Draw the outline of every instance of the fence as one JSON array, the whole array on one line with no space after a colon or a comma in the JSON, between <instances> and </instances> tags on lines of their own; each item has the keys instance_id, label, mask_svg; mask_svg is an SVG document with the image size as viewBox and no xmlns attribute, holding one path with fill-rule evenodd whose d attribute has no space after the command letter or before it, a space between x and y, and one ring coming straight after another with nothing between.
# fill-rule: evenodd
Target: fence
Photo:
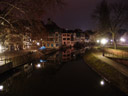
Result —
<instances>
[{"instance_id":1,"label":"fence","mask_svg":"<svg viewBox=\"0 0 128 96\"><path fill-rule=\"evenodd\" d=\"M115 58L113 57L118 58L128 59L128 52L126 51L114 49L106 48L107 49L103 49L104 55L105 56L110 57L112 57Z\"/></svg>"},{"instance_id":2,"label":"fence","mask_svg":"<svg viewBox=\"0 0 128 96\"><path fill-rule=\"evenodd\" d=\"M31 53L27 53L23 55L13 57L9 58L8 57L4 58L6 57L0 58L1 65L3 65L7 64L11 62L12 62L13 66L14 67L19 66L19 65L27 63L35 59L40 57L40 54L33 52L35 53L29 52ZM2 63L3 63L4 64L2 64Z\"/></svg>"}]
</instances>

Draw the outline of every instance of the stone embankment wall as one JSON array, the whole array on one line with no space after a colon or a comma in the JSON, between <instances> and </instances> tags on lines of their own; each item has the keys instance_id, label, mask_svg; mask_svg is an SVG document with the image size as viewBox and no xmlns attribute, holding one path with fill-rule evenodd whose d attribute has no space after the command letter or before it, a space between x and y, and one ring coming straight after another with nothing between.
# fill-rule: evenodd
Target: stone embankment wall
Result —
<instances>
[{"instance_id":1,"label":"stone embankment wall","mask_svg":"<svg viewBox=\"0 0 128 96\"><path fill-rule=\"evenodd\" d=\"M30 52L23 55L19 56L17 56L12 58L8 58L6 61L7 63L2 66L0 66L0 74L1 74L12 69L22 65L33 61L38 59L44 55L39 52Z\"/></svg>"}]
</instances>

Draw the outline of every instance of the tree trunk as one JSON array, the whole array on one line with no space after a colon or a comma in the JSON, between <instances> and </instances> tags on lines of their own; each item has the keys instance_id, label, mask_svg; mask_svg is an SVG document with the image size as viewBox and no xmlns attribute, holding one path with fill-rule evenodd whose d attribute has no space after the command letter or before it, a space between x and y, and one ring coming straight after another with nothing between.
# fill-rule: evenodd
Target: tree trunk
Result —
<instances>
[{"instance_id":1,"label":"tree trunk","mask_svg":"<svg viewBox=\"0 0 128 96\"><path fill-rule=\"evenodd\" d=\"M112 33L113 45L114 49L117 49L117 45L115 37L115 33Z\"/></svg>"}]
</instances>

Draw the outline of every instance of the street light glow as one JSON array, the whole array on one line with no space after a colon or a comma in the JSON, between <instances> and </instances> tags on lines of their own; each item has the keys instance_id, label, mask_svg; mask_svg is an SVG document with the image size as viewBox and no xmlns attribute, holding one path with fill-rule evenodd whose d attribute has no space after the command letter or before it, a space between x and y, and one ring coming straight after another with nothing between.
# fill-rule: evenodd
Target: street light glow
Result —
<instances>
[{"instance_id":1,"label":"street light glow","mask_svg":"<svg viewBox=\"0 0 128 96\"><path fill-rule=\"evenodd\" d=\"M121 43L122 42L123 42L127 41L123 38L120 38Z\"/></svg>"},{"instance_id":2,"label":"street light glow","mask_svg":"<svg viewBox=\"0 0 128 96\"><path fill-rule=\"evenodd\" d=\"M38 41L37 43L38 47L40 44Z\"/></svg>"},{"instance_id":3,"label":"street light glow","mask_svg":"<svg viewBox=\"0 0 128 96\"><path fill-rule=\"evenodd\" d=\"M105 45L108 41L107 39L101 39L101 44Z\"/></svg>"},{"instance_id":4,"label":"street light glow","mask_svg":"<svg viewBox=\"0 0 128 96\"><path fill-rule=\"evenodd\" d=\"M97 43L100 43L100 40L97 40Z\"/></svg>"},{"instance_id":5,"label":"street light glow","mask_svg":"<svg viewBox=\"0 0 128 96\"><path fill-rule=\"evenodd\" d=\"M2 49L3 49L2 45L0 45L0 53L2 53Z\"/></svg>"}]
</instances>

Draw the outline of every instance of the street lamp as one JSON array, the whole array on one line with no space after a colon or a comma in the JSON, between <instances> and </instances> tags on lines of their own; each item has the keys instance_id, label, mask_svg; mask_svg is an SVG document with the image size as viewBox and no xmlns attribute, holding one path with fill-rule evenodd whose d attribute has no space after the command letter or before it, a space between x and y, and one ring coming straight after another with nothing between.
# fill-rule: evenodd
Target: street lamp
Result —
<instances>
[{"instance_id":1,"label":"street lamp","mask_svg":"<svg viewBox=\"0 0 128 96\"><path fill-rule=\"evenodd\" d=\"M101 43L103 46L103 57L104 55L104 47L106 43L107 45L108 41L108 40L104 38L102 40L101 38Z\"/></svg>"},{"instance_id":2,"label":"street lamp","mask_svg":"<svg viewBox=\"0 0 128 96\"><path fill-rule=\"evenodd\" d=\"M107 44L108 40L104 38L102 40L101 38L101 43L104 47L105 44Z\"/></svg>"},{"instance_id":3,"label":"street lamp","mask_svg":"<svg viewBox=\"0 0 128 96\"><path fill-rule=\"evenodd\" d=\"M126 40L124 38L120 38L120 41L124 43Z\"/></svg>"},{"instance_id":4,"label":"street lamp","mask_svg":"<svg viewBox=\"0 0 128 96\"><path fill-rule=\"evenodd\" d=\"M0 44L0 53L2 53L2 46Z\"/></svg>"},{"instance_id":5,"label":"street lamp","mask_svg":"<svg viewBox=\"0 0 128 96\"><path fill-rule=\"evenodd\" d=\"M100 43L100 40L97 40L97 43Z\"/></svg>"},{"instance_id":6,"label":"street lamp","mask_svg":"<svg viewBox=\"0 0 128 96\"><path fill-rule=\"evenodd\" d=\"M40 44L38 41L37 43L38 47Z\"/></svg>"}]
</instances>

